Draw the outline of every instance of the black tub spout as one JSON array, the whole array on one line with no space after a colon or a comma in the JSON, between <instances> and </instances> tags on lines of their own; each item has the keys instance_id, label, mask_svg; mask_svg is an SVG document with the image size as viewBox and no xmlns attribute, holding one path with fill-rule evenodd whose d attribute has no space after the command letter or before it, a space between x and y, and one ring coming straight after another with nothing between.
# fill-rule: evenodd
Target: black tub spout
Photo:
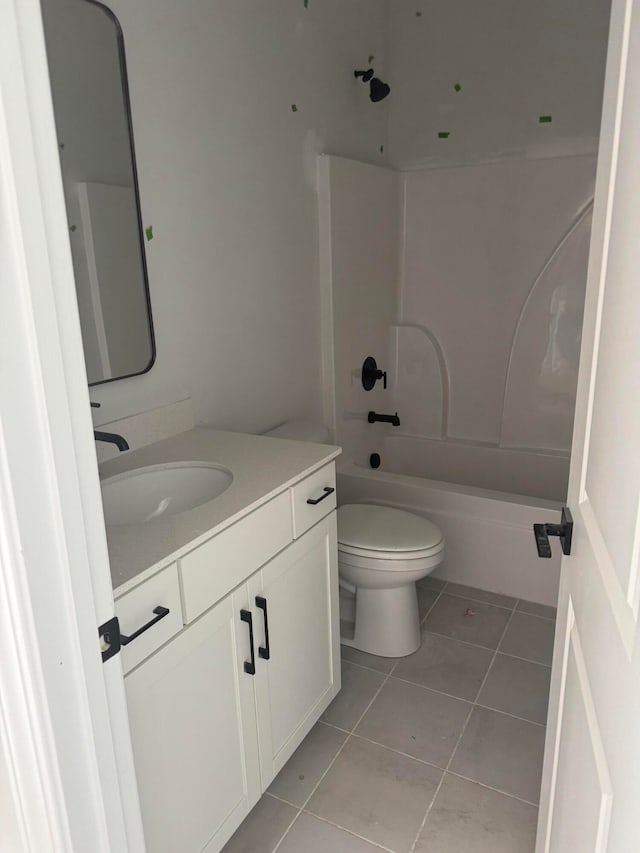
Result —
<instances>
[{"instance_id":1,"label":"black tub spout","mask_svg":"<svg viewBox=\"0 0 640 853\"><path fill-rule=\"evenodd\" d=\"M394 415L386 414L380 414L373 411L368 411L368 422L373 423L378 422L391 424L391 425L396 427L400 426L400 421L397 411Z\"/></svg>"}]
</instances>

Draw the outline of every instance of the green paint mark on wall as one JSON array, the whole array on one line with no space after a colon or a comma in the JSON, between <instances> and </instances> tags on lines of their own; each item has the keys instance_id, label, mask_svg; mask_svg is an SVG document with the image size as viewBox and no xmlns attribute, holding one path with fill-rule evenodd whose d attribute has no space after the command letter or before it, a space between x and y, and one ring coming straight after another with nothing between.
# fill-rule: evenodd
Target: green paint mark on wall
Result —
<instances>
[{"instance_id":1,"label":"green paint mark on wall","mask_svg":"<svg viewBox=\"0 0 640 853\"><path fill-rule=\"evenodd\" d=\"M309 4L309 0L304 0L304 7L305 9L308 8Z\"/></svg>"},{"instance_id":2,"label":"green paint mark on wall","mask_svg":"<svg viewBox=\"0 0 640 853\"><path fill-rule=\"evenodd\" d=\"M291 104L291 111L295 113L298 111L298 108L296 104L294 103L295 104Z\"/></svg>"},{"instance_id":3,"label":"green paint mark on wall","mask_svg":"<svg viewBox=\"0 0 640 853\"><path fill-rule=\"evenodd\" d=\"M416 11L415 16L416 14L416 18L418 18L422 17L423 14L422 11Z\"/></svg>"},{"instance_id":4,"label":"green paint mark on wall","mask_svg":"<svg viewBox=\"0 0 640 853\"><path fill-rule=\"evenodd\" d=\"M77 226L75 225L71 225L70 227L70 231L73 232L75 232L77 228Z\"/></svg>"},{"instance_id":5,"label":"green paint mark on wall","mask_svg":"<svg viewBox=\"0 0 640 853\"><path fill-rule=\"evenodd\" d=\"M438 132L438 138L443 139L448 139L450 135L450 132Z\"/></svg>"},{"instance_id":6,"label":"green paint mark on wall","mask_svg":"<svg viewBox=\"0 0 640 853\"><path fill-rule=\"evenodd\" d=\"M380 153L384 153L384 145L380 145L380 149L379 147Z\"/></svg>"},{"instance_id":7,"label":"green paint mark on wall","mask_svg":"<svg viewBox=\"0 0 640 853\"><path fill-rule=\"evenodd\" d=\"M375 58L375 56L373 55L369 55L368 59L368 63L371 64Z\"/></svg>"},{"instance_id":8,"label":"green paint mark on wall","mask_svg":"<svg viewBox=\"0 0 640 853\"><path fill-rule=\"evenodd\" d=\"M551 123L552 121L552 116L550 115L543 115L539 117L539 123Z\"/></svg>"},{"instance_id":9,"label":"green paint mark on wall","mask_svg":"<svg viewBox=\"0 0 640 853\"><path fill-rule=\"evenodd\" d=\"M151 241L153 238L153 226L149 226L145 228L145 234L148 241Z\"/></svg>"},{"instance_id":10,"label":"green paint mark on wall","mask_svg":"<svg viewBox=\"0 0 640 853\"><path fill-rule=\"evenodd\" d=\"M455 83L457 84L454 84L454 89L456 92L460 92L462 88L460 84L459 83Z\"/></svg>"}]
</instances>

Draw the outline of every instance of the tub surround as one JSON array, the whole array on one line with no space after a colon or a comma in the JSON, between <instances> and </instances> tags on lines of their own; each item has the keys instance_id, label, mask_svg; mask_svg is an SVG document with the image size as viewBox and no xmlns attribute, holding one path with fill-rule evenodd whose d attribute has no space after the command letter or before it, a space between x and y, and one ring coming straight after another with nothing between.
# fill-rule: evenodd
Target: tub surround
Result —
<instances>
[{"instance_id":1,"label":"tub surround","mask_svg":"<svg viewBox=\"0 0 640 853\"><path fill-rule=\"evenodd\" d=\"M180 462L200 462L222 466L233 473L233 482L222 495L205 504L176 515L162 517L143 524L106 527L114 592L118 597L206 540L239 520L287 489L295 482L311 474L337 457L341 452L338 447L238 433L225 432L199 427L119 456L102 464L100 468L101 479L152 465Z\"/></svg>"}]
</instances>

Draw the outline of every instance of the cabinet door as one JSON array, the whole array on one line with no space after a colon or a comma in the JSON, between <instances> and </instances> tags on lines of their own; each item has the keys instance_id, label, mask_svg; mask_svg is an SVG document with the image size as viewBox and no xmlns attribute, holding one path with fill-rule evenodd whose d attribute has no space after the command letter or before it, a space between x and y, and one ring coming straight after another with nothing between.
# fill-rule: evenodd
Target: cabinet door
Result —
<instances>
[{"instance_id":1,"label":"cabinet door","mask_svg":"<svg viewBox=\"0 0 640 853\"><path fill-rule=\"evenodd\" d=\"M250 660L248 625L240 620L240 610L249 606L247 585L223 600L125 678L133 747L148 853L192 853L219 850L261 795L256 732L253 676L244 672L244 660Z\"/></svg>"},{"instance_id":2,"label":"cabinet door","mask_svg":"<svg viewBox=\"0 0 640 853\"><path fill-rule=\"evenodd\" d=\"M255 616L256 652L256 699L262 784L264 790L301 742L340 688L340 674L336 513L332 513L263 567L249 582ZM266 601L269 642L269 659L258 654L258 647L266 648L265 615L255 598Z\"/></svg>"}]
</instances>

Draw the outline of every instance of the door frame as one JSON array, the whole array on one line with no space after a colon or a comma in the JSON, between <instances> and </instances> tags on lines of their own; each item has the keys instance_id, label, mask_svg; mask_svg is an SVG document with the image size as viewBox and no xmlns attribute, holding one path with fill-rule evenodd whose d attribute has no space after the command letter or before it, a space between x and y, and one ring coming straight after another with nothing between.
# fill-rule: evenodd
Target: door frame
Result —
<instances>
[{"instance_id":1,"label":"door frame","mask_svg":"<svg viewBox=\"0 0 640 853\"><path fill-rule=\"evenodd\" d=\"M0 668L0 778L6 786L16 831L10 842L30 851L50 850L143 851L144 843L131 746L120 656L102 664L96 627L115 615L86 376L39 0L6 0L0 12L0 314L3 326L0 344L0 644L3 664Z\"/></svg>"}]
</instances>

